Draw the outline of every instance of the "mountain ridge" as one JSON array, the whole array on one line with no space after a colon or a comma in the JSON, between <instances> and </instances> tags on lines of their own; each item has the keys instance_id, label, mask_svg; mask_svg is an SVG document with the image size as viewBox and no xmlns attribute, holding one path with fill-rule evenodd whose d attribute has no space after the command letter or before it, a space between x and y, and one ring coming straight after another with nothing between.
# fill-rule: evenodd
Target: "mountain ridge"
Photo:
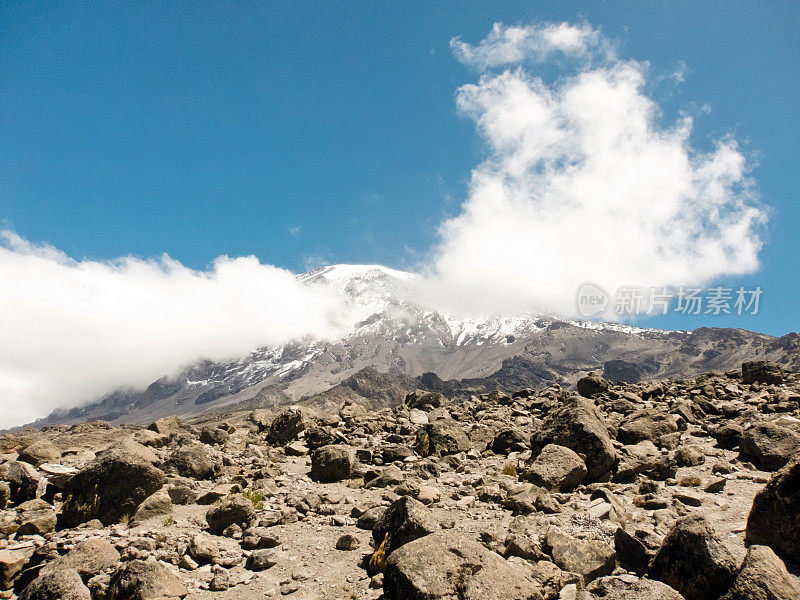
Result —
<instances>
[{"instance_id":1,"label":"mountain ridge","mask_svg":"<svg viewBox=\"0 0 800 600\"><path fill-rule=\"evenodd\" d=\"M309 339L255 349L249 355L219 362L201 360L170 376L161 377L142 390L121 390L72 410L58 410L35 422L36 426L92 420L144 422L172 414L190 415L237 406L259 407L304 402L321 402L317 395L327 393L367 368L391 377L392 390L401 384L428 389L435 384L456 395L560 383L567 386L589 371L599 371L612 380L629 382L669 377L687 377L707 371L735 369L745 360L766 359L796 370L800 367L800 336L794 332L780 338L740 329L702 327L692 332L657 330L616 323L575 321L541 313L513 316L462 317L429 309L413 300L413 283L419 276L376 265L333 265L296 276L306 285L332 286L366 316L337 341Z\"/></svg>"}]
</instances>

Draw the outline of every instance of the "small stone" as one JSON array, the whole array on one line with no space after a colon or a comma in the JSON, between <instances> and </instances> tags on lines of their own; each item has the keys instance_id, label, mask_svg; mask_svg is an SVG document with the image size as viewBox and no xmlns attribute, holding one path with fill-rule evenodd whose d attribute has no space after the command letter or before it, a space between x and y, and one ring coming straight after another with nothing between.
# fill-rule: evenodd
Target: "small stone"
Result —
<instances>
[{"instance_id":1,"label":"small stone","mask_svg":"<svg viewBox=\"0 0 800 600\"><path fill-rule=\"evenodd\" d=\"M344 534L340 536L336 543L336 549L346 551L356 550L359 547L360 543L357 537L351 534Z\"/></svg>"},{"instance_id":2,"label":"small stone","mask_svg":"<svg viewBox=\"0 0 800 600\"><path fill-rule=\"evenodd\" d=\"M262 571L270 568L276 565L279 561L280 555L277 551L269 549L260 549L251 553L246 562L246 568L252 571Z\"/></svg>"}]
</instances>

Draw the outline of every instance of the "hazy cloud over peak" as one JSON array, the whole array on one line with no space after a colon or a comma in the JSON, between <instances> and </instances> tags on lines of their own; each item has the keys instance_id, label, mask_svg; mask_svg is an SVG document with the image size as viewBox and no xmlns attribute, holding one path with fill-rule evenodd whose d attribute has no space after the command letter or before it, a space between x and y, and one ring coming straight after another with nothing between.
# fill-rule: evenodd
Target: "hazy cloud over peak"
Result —
<instances>
[{"instance_id":1,"label":"hazy cloud over peak","mask_svg":"<svg viewBox=\"0 0 800 600\"><path fill-rule=\"evenodd\" d=\"M337 337L359 317L354 307L347 306L335 290L299 283L291 272L260 263L255 257L218 257L206 272L189 269L166 255L152 261L126 257L113 261L73 260L51 246L32 244L5 230L0 247L0 272L4 276L0 301L0 395L4 400L0 425L31 420L59 406L75 406L121 387L141 387L200 358L218 360L244 355L261 345L281 343L306 336Z\"/></svg>"}]
</instances>

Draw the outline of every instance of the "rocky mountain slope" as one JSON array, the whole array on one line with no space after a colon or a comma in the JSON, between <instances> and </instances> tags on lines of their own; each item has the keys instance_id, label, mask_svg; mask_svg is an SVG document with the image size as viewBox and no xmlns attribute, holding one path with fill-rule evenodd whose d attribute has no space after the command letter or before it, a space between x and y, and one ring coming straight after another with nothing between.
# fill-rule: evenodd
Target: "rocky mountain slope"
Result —
<instances>
[{"instance_id":1,"label":"rocky mountain slope","mask_svg":"<svg viewBox=\"0 0 800 600\"><path fill-rule=\"evenodd\" d=\"M704 328L692 332L662 331L609 323L577 322L539 314L510 318L497 317L469 318L428 310L414 301L409 288L416 276L378 266L341 265L321 268L298 277L307 284L335 287L366 316L346 335L338 341L300 340L283 346L259 348L247 356L220 363L204 361L152 383L146 390L122 390L94 403L68 411L57 411L36 424L71 423L91 419L144 423L172 413L187 416L227 406L254 407L304 402L323 403L337 385L356 375L362 379L375 378L374 370L390 376L398 392L382 401L396 401L403 393L415 388L444 391L454 396L500 389L505 391L550 383L570 384L589 371L597 371L613 381L635 382L668 377L689 377L706 371L734 369L744 360L767 359L791 369L800 368L800 336L795 333L778 338L743 330ZM379 399L366 395L374 407Z\"/></svg>"},{"instance_id":2,"label":"rocky mountain slope","mask_svg":"<svg viewBox=\"0 0 800 600\"><path fill-rule=\"evenodd\" d=\"M93 422L0 434L0 597L24 600L236 599L495 600L796 600L800 595L800 485L800 375L762 361L685 380L616 384L593 374L578 380L575 392L555 385L455 400L434 392L414 391L391 408L369 409L349 399L344 388L378 396L375 379L341 385L337 412L322 414L307 408L262 409L183 420L167 416L147 426ZM398 391L389 386L385 396L393 402Z\"/></svg>"}]
</instances>

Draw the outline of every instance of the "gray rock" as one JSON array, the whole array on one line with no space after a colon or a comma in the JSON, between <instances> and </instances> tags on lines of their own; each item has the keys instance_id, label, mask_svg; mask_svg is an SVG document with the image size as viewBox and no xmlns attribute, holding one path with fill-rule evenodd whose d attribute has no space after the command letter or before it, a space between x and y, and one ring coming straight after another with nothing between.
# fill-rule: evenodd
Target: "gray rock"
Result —
<instances>
[{"instance_id":1,"label":"gray rock","mask_svg":"<svg viewBox=\"0 0 800 600\"><path fill-rule=\"evenodd\" d=\"M29 445L19 452L18 460L37 466L42 463L55 462L61 457L62 452L60 448L47 439L42 439Z\"/></svg>"},{"instance_id":2,"label":"gray rock","mask_svg":"<svg viewBox=\"0 0 800 600\"><path fill-rule=\"evenodd\" d=\"M586 583L598 577L611 574L616 564L616 551L607 544L598 540L577 539L554 527L549 527L545 533L543 549L552 556L554 562L563 570L579 574Z\"/></svg>"},{"instance_id":3,"label":"gray rock","mask_svg":"<svg viewBox=\"0 0 800 600\"><path fill-rule=\"evenodd\" d=\"M606 474L615 463L616 453L604 422L596 406L587 399L572 396L565 400L564 406L553 411L537 433L532 436L532 451L538 454L548 443L564 446L586 457L587 479L594 480Z\"/></svg>"},{"instance_id":4,"label":"gray rock","mask_svg":"<svg viewBox=\"0 0 800 600\"><path fill-rule=\"evenodd\" d=\"M11 588L15 580L17 579L30 558L30 554L19 550L14 550L0 549L0 590L5 590Z\"/></svg>"},{"instance_id":5,"label":"gray rock","mask_svg":"<svg viewBox=\"0 0 800 600\"><path fill-rule=\"evenodd\" d=\"M132 516L141 502L156 491L163 485L165 477L162 471L140 458L117 451L112 451L95 460L70 479L64 490L64 501L59 518L59 527L72 527L96 518L106 525L119 522L124 516Z\"/></svg>"},{"instance_id":6,"label":"gray rock","mask_svg":"<svg viewBox=\"0 0 800 600\"><path fill-rule=\"evenodd\" d=\"M338 445L334 444L321 447L314 451L311 456L311 468L310 477L316 481L323 483L330 483L346 479L351 477L356 463L355 454L352 447L344 445Z\"/></svg>"},{"instance_id":7,"label":"gray rock","mask_svg":"<svg viewBox=\"0 0 800 600\"><path fill-rule=\"evenodd\" d=\"M651 561L655 555L656 549L651 548L646 542L646 538L628 533L623 527L619 527L615 532L614 541L614 545L620 566L631 572L641 575L646 572Z\"/></svg>"},{"instance_id":8,"label":"gray rock","mask_svg":"<svg viewBox=\"0 0 800 600\"><path fill-rule=\"evenodd\" d=\"M678 422L674 415L649 409L642 409L626 417L625 422L618 428L617 439L624 444L634 444L647 440L655 442L665 435L678 431Z\"/></svg>"},{"instance_id":9,"label":"gray rock","mask_svg":"<svg viewBox=\"0 0 800 600\"><path fill-rule=\"evenodd\" d=\"M225 430L221 428L212 426L207 426L202 429L199 440L203 443L213 445L223 445L228 441L230 434Z\"/></svg>"},{"instance_id":10,"label":"gray rock","mask_svg":"<svg viewBox=\"0 0 800 600\"><path fill-rule=\"evenodd\" d=\"M85 586L80 576L75 569L63 569L48 570L42 573L27 586L20 595L19 600L91 600L90 590Z\"/></svg>"},{"instance_id":11,"label":"gray rock","mask_svg":"<svg viewBox=\"0 0 800 600\"><path fill-rule=\"evenodd\" d=\"M573 451L566 447L555 444L549 444L543 447L539 454L524 470L523 477L536 485L552 491L569 492L579 485L587 475L587 469L583 459Z\"/></svg>"},{"instance_id":12,"label":"gray rock","mask_svg":"<svg viewBox=\"0 0 800 600\"><path fill-rule=\"evenodd\" d=\"M177 432L182 424L179 418L175 416L169 416L167 417L159 418L148 426L149 430L156 432L162 435L169 436Z\"/></svg>"},{"instance_id":13,"label":"gray rock","mask_svg":"<svg viewBox=\"0 0 800 600\"><path fill-rule=\"evenodd\" d=\"M177 484L169 487L167 491L172 503L175 505L187 505L195 503L197 501L198 495L193 489L186 485L182 484Z\"/></svg>"},{"instance_id":14,"label":"gray rock","mask_svg":"<svg viewBox=\"0 0 800 600\"><path fill-rule=\"evenodd\" d=\"M388 534L389 538L388 546L386 550L387 554L407 543L417 539L431 534L437 529L437 525L429 509L420 502L408 496L404 496L392 503L373 528L372 533L373 539L376 545L382 544Z\"/></svg>"},{"instance_id":15,"label":"gray rock","mask_svg":"<svg viewBox=\"0 0 800 600\"><path fill-rule=\"evenodd\" d=\"M745 543L769 546L784 560L800 563L800 460L786 466L774 474L762 490L756 494L747 522Z\"/></svg>"},{"instance_id":16,"label":"gray rock","mask_svg":"<svg viewBox=\"0 0 800 600\"><path fill-rule=\"evenodd\" d=\"M279 563L279 554L277 551L269 549L260 549L251 553L246 562L246 568L252 571L264 571Z\"/></svg>"},{"instance_id":17,"label":"gray rock","mask_svg":"<svg viewBox=\"0 0 800 600\"><path fill-rule=\"evenodd\" d=\"M195 443L178 448L173 454L170 459L170 463L177 471L181 476L196 479L204 479L211 478L216 470L216 466L204 445Z\"/></svg>"},{"instance_id":18,"label":"gray rock","mask_svg":"<svg viewBox=\"0 0 800 600\"><path fill-rule=\"evenodd\" d=\"M41 499L38 498L21 503L17 508L20 527L16 535L44 535L51 532L55 529L57 522L56 512L53 506Z\"/></svg>"},{"instance_id":19,"label":"gray rock","mask_svg":"<svg viewBox=\"0 0 800 600\"><path fill-rule=\"evenodd\" d=\"M389 555L384 574L384 594L388 600L542 600L540 588L527 571L513 566L497 554L488 550L479 543L459 536L451 532L434 534L408 543Z\"/></svg>"},{"instance_id":20,"label":"gray rock","mask_svg":"<svg viewBox=\"0 0 800 600\"><path fill-rule=\"evenodd\" d=\"M145 499L139 506L134 516L135 520L141 522L155 517L167 515L172 513L172 503L170 495L165 491L159 491Z\"/></svg>"},{"instance_id":21,"label":"gray rock","mask_svg":"<svg viewBox=\"0 0 800 600\"><path fill-rule=\"evenodd\" d=\"M752 459L766 470L775 471L781 468L794 458L800 458L800 435L790 429L771 423L759 423L744 433L739 444L741 454Z\"/></svg>"},{"instance_id":22,"label":"gray rock","mask_svg":"<svg viewBox=\"0 0 800 600\"><path fill-rule=\"evenodd\" d=\"M678 591L688 600L714 600L726 591L733 582L737 571L737 562L720 540L702 515L690 515L677 521L665 538L650 567L649 574L653 579L662 581Z\"/></svg>"},{"instance_id":23,"label":"gray rock","mask_svg":"<svg viewBox=\"0 0 800 600\"><path fill-rule=\"evenodd\" d=\"M644 578L640 579L629 575L609 576L600 578L592 582L586 589L592 597L605 600L684 600L683 596L673 588L661 582Z\"/></svg>"},{"instance_id":24,"label":"gray rock","mask_svg":"<svg viewBox=\"0 0 800 600\"><path fill-rule=\"evenodd\" d=\"M368 530L373 530L376 525L382 518L386 511L386 508L382 506L374 506L365 511L357 517L356 526L361 529Z\"/></svg>"},{"instance_id":25,"label":"gray rock","mask_svg":"<svg viewBox=\"0 0 800 600\"><path fill-rule=\"evenodd\" d=\"M506 455L513 451L521 452L527 449L530 443L530 436L519 428L504 428L496 434L491 443L491 450L497 454Z\"/></svg>"},{"instance_id":26,"label":"gray rock","mask_svg":"<svg viewBox=\"0 0 800 600\"><path fill-rule=\"evenodd\" d=\"M772 550L766 546L754 545L749 548L742 567L732 587L722 598L722 600L795 600L800 599L800 580L787 572L785 565Z\"/></svg>"},{"instance_id":27,"label":"gray rock","mask_svg":"<svg viewBox=\"0 0 800 600\"><path fill-rule=\"evenodd\" d=\"M107 600L163 600L177 598L183 598L188 595L188 591L178 579L158 563L154 558L146 560L132 560L122 564L113 575L108 589Z\"/></svg>"},{"instance_id":28,"label":"gray rock","mask_svg":"<svg viewBox=\"0 0 800 600\"><path fill-rule=\"evenodd\" d=\"M251 501L241 494L237 494L224 499L219 506L215 506L208 511L206 515L206 520L209 526L209 530L216 535L222 534L225 529L234 524L238 525L243 529L247 529L251 523L255 518L255 510Z\"/></svg>"},{"instance_id":29,"label":"gray rock","mask_svg":"<svg viewBox=\"0 0 800 600\"><path fill-rule=\"evenodd\" d=\"M284 446L295 439L305 428L306 424L303 415L300 410L292 408L288 408L276 416L269 428L267 435L267 441L271 444L277 446Z\"/></svg>"},{"instance_id":30,"label":"gray rock","mask_svg":"<svg viewBox=\"0 0 800 600\"><path fill-rule=\"evenodd\" d=\"M96 575L117 565L120 559L120 554L106 539L92 538L81 542L65 555L48 564L43 570L73 569L77 571L83 581L87 581Z\"/></svg>"},{"instance_id":31,"label":"gray rock","mask_svg":"<svg viewBox=\"0 0 800 600\"><path fill-rule=\"evenodd\" d=\"M765 361L743 362L741 367L743 383L756 383L773 384L778 385L782 383L784 378L784 374L782 369L779 365Z\"/></svg>"},{"instance_id":32,"label":"gray rock","mask_svg":"<svg viewBox=\"0 0 800 600\"><path fill-rule=\"evenodd\" d=\"M601 395L609 389L609 382L591 371L588 375L578 380L576 386L579 394L586 398L593 398Z\"/></svg>"},{"instance_id":33,"label":"gray rock","mask_svg":"<svg viewBox=\"0 0 800 600\"><path fill-rule=\"evenodd\" d=\"M734 423L725 423L712 431L712 435L716 439L717 443L721 448L728 449L732 449L739 445L744 432L741 426Z\"/></svg>"},{"instance_id":34,"label":"gray rock","mask_svg":"<svg viewBox=\"0 0 800 600\"><path fill-rule=\"evenodd\" d=\"M335 546L337 550L349 551L356 550L360 544L358 538L352 534L344 534L338 538Z\"/></svg>"},{"instance_id":35,"label":"gray rock","mask_svg":"<svg viewBox=\"0 0 800 600\"><path fill-rule=\"evenodd\" d=\"M0 481L0 511L6 507L11 496L11 489L9 484L5 481Z\"/></svg>"},{"instance_id":36,"label":"gray rock","mask_svg":"<svg viewBox=\"0 0 800 600\"><path fill-rule=\"evenodd\" d=\"M34 467L27 463L14 460L3 463L0 467L0 479L8 483L10 490L9 496L11 501L18 504L28 500L36 498L41 484L42 480Z\"/></svg>"},{"instance_id":37,"label":"gray rock","mask_svg":"<svg viewBox=\"0 0 800 600\"><path fill-rule=\"evenodd\" d=\"M405 396L405 405L412 409L417 409L425 411L429 411L433 409L441 407L444 403L444 398L441 393L433 392L429 392L422 390L417 390Z\"/></svg>"},{"instance_id":38,"label":"gray rock","mask_svg":"<svg viewBox=\"0 0 800 600\"><path fill-rule=\"evenodd\" d=\"M705 460L705 456L701 448L693 445L682 446L677 449L675 453L675 459L678 467L696 466L702 464Z\"/></svg>"},{"instance_id":39,"label":"gray rock","mask_svg":"<svg viewBox=\"0 0 800 600\"><path fill-rule=\"evenodd\" d=\"M456 454L469 451L472 445L462 425L452 419L445 419L431 423L419 430L415 447L418 453L424 456L432 455L441 456Z\"/></svg>"}]
</instances>

